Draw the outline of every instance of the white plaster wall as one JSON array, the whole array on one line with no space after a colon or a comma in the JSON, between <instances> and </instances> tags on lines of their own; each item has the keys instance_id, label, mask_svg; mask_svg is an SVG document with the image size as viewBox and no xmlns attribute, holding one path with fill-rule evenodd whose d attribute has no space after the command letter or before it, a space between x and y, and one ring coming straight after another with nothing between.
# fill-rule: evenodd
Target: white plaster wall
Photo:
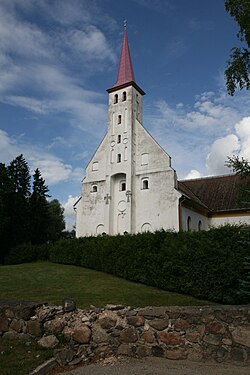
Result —
<instances>
[{"instance_id":1,"label":"white plaster wall","mask_svg":"<svg viewBox=\"0 0 250 375\"><path fill-rule=\"evenodd\" d=\"M194 231L198 231L198 228L199 222L200 220L202 224L201 226L201 230L208 230L209 226L208 218L205 216L193 210L189 209L185 207L182 207L181 212L182 229L183 231L187 231L188 229L187 222L189 216L191 219L191 223L190 230Z\"/></svg>"},{"instance_id":2,"label":"white plaster wall","mask_svg":"<svg viewBox=\"0 0 250 375\"><path fill-rule=\"evenodd\" d=\"M174 172L170 170L162 172L140 174L136 176L135 190L136 189L135 197L136 201L135 208L135 213L136 217L135 224L135 232L141 232L144 224L150 224L151 231L162 229L168 230L169 229L179 231L178 206L179 194L173 187ZM147 176L149 180L149 189L141 189L141 179L145 176Z\"/></svg>"},{"instance_id":3,"label":"white plaster wall","mask_svg":"<svg viewBox=\"0 0 250 375\"><path fill-rule=\"evenodd\" d=\"M97 226L103 225L103 229L102 232L107 232L107 224L105 220L105 203L104 199L105 191L105 181L99 181L94 183L96 184L98 191L95 193L91 192L93 183L83 183L83 187L82 198L77 205L76 210L77 210L76 231L76 237L95 235L97 234Z\"/></svg>"},{"instance_id":4,"label":"white plaster wall","mask_svg":"<svg viewBox=\"0 0 250 375\"><path fill-rule=\"evenodd\" d=\"M250 225L250 214L247 216L242 216L238 215L225 217L213 217L209 219L209 226L213 226L216 227L227 224L246 224Z\"/></svg>"}]
</instances>

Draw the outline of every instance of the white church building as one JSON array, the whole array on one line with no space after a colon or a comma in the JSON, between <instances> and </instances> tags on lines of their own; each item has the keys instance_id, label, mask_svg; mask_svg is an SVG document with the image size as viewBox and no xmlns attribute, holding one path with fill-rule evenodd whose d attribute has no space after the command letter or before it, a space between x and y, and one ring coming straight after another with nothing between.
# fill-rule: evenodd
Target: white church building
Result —
<instances>
[{"instance_id":1,"label":"white church building","mask_svg":"<svg viewBox=\"0 0 250 375\"><path fill-rule=\"evenodd\" d=\"M82 194L74 206L76 213L76 237L106 234L112 235L169 229L177 231L184 230L200 230L228 223L250 223L250 209L240 207L237 198L237 184L242 182L237 175L203 178L199 179L178 181L176 173L171 164L171 158L154 139L143 126L142 115L142 108L144 92L137 84L135 80L127 36L125 28L116 83L107 91L109 96L108 113L108 127L107 132L86 168L86 175L82 182Z\"/></svg>"}]
</instances>

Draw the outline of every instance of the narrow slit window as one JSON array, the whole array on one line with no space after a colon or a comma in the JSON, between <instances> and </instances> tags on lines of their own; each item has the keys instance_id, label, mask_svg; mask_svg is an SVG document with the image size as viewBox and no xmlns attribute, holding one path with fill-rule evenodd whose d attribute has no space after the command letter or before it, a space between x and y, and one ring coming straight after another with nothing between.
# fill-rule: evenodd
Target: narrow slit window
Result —
<instances>
[{"instance_id":1,"label":"narrow slit window","mask_svg":"<svg viewBox=\"0 0 250 375\"><path fill-rule=\"evenodd\" d=\"M142 185L141 186L142 190L146 190L149 189L149 182L147 178L146 179L142 179Z\"/></svg>"},{"instance_id":2,"label":"narrow slit window","mask_svg":"<svg viewBox=\"0 0 250 375\"><path fill-rule=\"evenodd\" d=\"M121 181L120 184L120 191L126 191L126 181Z\"/></svg>"},{"instance_id":3,"label":"narrow slit window","mask_svg":"<svg viewBox=\"0 0 250 375\"><path fill-rule=\"evenodd\" d=\"M122 101L126 101L127 97L126 92L123 92Z\"/></svg>"},{"instance_id":4,"label":"narrow slit window","mask_svg":"<svg viewBox=\"0 0 250 375\"><path fill-rule=\"evenodd\" d=\"M118 135L117 142L117 143L121 143L121 135Z\"/></svg>"},{"instance_id":5,"label":"narrow slit window","mask_svg":"<svg viewBox=\"0 0 250 375\"><path fill-rule=\"evenodd\" d=\"M191 231L191 218L192 217L188 216L187 221L187 231Z\"/></svg>"},{"instance_id":6,"label":"narrow slit window","mask_svg":"<svg viewBox=\"0 0 250 375\"><path fill-rule=\"evenodd\" d=\"M123 116L119 115L118 116L118 124L121 124L121 117Z\"/></svg>"},{"instance_id":7,"label":"narrow slit window","mask_svg":"<svg viewBox=\"0 0 250 375\"><path fill-rule=\"evenodd\" d=\"M117 104L118 102L118 94L115 94L114 97L114 104Z\"/></svg>"},{"instance_id":8,"label":"narrow slit window","mask_svg":"<svg viewBox=\"0 0 250 375\"><path fill-rule=\"evenodd\" d=\"M121 161L121 156L120 152L117 156L117 163L120 163Z\"/></svg>"}]
</instances>

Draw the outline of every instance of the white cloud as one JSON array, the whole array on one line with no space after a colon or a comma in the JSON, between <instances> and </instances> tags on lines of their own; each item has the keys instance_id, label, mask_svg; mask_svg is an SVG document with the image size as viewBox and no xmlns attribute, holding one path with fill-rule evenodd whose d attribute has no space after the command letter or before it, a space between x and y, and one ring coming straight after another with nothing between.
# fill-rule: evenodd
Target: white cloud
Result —
<instances>
[{"instance_id":1,"label":"white cloud","mask_svg":"<svg viewBox=\"0 0 250 375\"><path fill-rule=\"evenodd\" d=\"M241 144L241 148L239 154L242 157L250 161L250 117L244 117L240 122L235 125L236 133L238 136L240 140Z\"/></svg>"},{"instance_id":2,"label":"white cloud","mask_svg":"<svg viewBox=\"0 0 250 375\"><path fill-rule=\"evenodd\" d=\"M42 115L53 112L68 114L71 125L79 127L86 131L96 133L96 131L106 119L106 108L102 102L104 102L104 96L88 89L84 88L84 80L95 70L106 69L117 59L104 33L92 23L93 17L89 15L82 19L86 22L78 23L80 19L77 15L82 14L89 5L85 2L73 1L71 5L63 3L59 6L57 2L50 4L46 1L35 1L33 6L25 1L13 1L0 3L0 68L1 72L0 89L0 101ZM55 28L50 32L31 22L32 18L26 16L40 11L40 18L52 16L52 9L58 11L61 5L61 12L76 24L71 23L62 25L59 21L58 12L55 12ZM76 73L75 78L70 67L73 62ZM22 12L16 12L16 8L22 8ZM79 68L81 72L81 82L79 78ZM96 15L98 11L91 6ZM86 15L91 13L86 9Z\"/></svg>"},{"instance_id":3,"label":"white cloud","mask_svg":"<svg viewBox=\"0 0 250 375\"><path fill-rule=\"evenodd\" d=\"M73 208L73 206L79 198L80 197L69 195L67 201L62 204L64 209L64 213L66 224L66 229L68 230L72 230L72 229L75 224L75 212Z\"/></svg>"},{"instance_id":4,"label":"white cloud","mask_svg":"<svg viewBox=\"0 0 250 375\"><path fill-rule=\"evenodd\" d=\"M192 169L185 177L184 179L194 179L202 177L201 173L199 171Z\"/></svg>"},{"instance_id":5,"label":"white cloud","mask_svg":"<svg viewBox=\"0 0 250 375\"><path fill-rule=\"evenodd\" d=\"M249 119L250 97L249 92L242 92L236 93L234 97L228 96L225 91L221 90L217 93L208 91L196 96L192 107L184 104L173 106L168 103L164 100L159 100L155 103L150 115L144 116L144 123L154 137L172 157L172 165L176 169L179 178L186 178L190 171L190 169L199 171L202 175L229 173L229 169L225 165L228 156L240 151L241 155L247 158L249 154Z\"/></svg>"},{"instance_id":6,"label":"white cloud","mask_svg":"<svg viewBox=\"0 0 250 375\"><path fill-rule=\"evenodd\" d=\"M86 60L91 60L96 59L101 60L111 60L112 63L116 60L115 55L109 45L105 36L97 27L91 25L85 30L74 29L69 31L66 37L66 41L68 46L73 50L78 53L80 58L84 58L86 64Z\"/></svg>"},{"instance_id":7,"label":"white cloud","mask_svg":"<svg viewBox=\"0 0 250 375\"><path fill-rule=\"evenodd\" d=\"M232 155L240 149L240 145L237 135L231 134L225 137L217 139L212 145L211 150L207 157L206 167L209 175L228 174L230 170L225 165L228 156Z\"/></svg>"},{"instance_id":8,"label":"white cloud","mask_svg":"<svg viewBox=\"0 0 250 375\"><path fill-rule=\"evenodd\" d=\"M76 179L80 175L78 167L74 170L71 165L63 163L61 159L52 154L30 144L25 144L21 142L16 139L10 138L8 134L4 131L0 129L0 158L1 162L8 164L19 155L23 154L30 167L32 175L34 169L39 168L43 177L48 185L53 185L59 183L63 181L67 181L71 179Z\"/></svg>"},{"instance_id":9,"label":"white cloud","mask_svg":"<svg viewBox=\"0 0 250 375\"><path fill-rule=\"evenodd\" d=\"M219 174L228 173L231 171L225 165L227 158L235 154L248 160L250 160L250 117L243 117L235 126L235 134L230 134L213 142L210 152L207 157L207 170L209 174Z\"/></svg>"}]
</instances>

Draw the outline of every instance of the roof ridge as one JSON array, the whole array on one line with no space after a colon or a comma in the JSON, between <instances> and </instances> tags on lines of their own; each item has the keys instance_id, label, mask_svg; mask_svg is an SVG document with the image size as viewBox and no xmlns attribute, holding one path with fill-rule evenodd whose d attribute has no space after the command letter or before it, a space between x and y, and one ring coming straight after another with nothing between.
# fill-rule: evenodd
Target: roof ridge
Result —
<instances>
[{"instance_id":1,"label":"roof ridge","mask_svg":"<svg viewBox=\"0 0 250 375\"><path fill-rule=\"evenodd\" d=\"M196 181L208 179L213 179L227 177L234 177L238 175L237 173L232 174L232 173L228 174L212 176L207 176L196 178L189 179L185 179L177 180L181 182L192 181Z\"/></svg>"}]
</instances>

